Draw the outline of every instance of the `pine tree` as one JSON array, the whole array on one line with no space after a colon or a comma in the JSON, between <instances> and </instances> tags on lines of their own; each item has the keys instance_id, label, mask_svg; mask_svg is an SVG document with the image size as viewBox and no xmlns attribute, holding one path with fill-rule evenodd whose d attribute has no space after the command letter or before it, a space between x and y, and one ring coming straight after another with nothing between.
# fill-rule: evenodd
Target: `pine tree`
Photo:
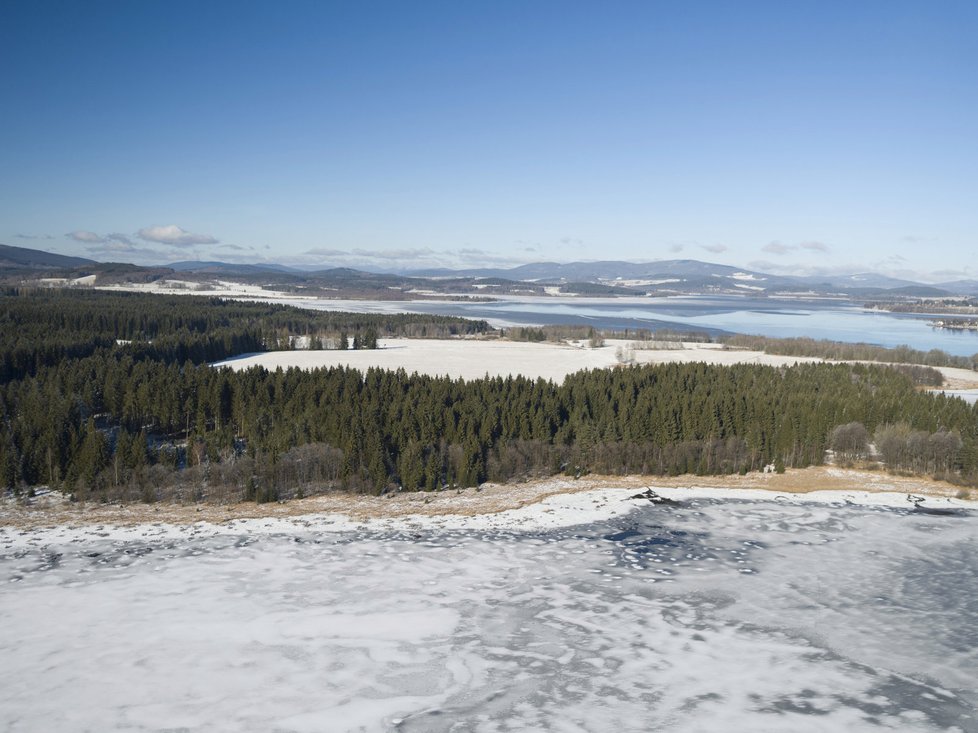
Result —
<instances>
[{"instance_id":1,"label":"pine tree","mask_svg":"<svg viewBox=\"0 0 978 733\"><path fill-rule=\"evenodd\" d=\"M96 487L98 476L109 465L109 453L106 439L102 432L96 428L93 420L90 418L86 426L82 444L79 453L79 475L87 488L92 489Z\"/></svg>"}]
</instances>

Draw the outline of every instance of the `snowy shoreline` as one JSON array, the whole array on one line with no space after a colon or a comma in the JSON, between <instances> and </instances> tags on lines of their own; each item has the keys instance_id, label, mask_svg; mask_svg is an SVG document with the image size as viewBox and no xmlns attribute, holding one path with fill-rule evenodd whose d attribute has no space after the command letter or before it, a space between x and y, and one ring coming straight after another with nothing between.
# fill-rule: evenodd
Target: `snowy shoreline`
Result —
<instances>
[{"instance_id":1,"label":"snowy shoreline","mask_svg":"<svg viewBox=\"0 0 978 733\"><path fill-rule=\"evenodd\" d=\"M825 485L841 481L855 488L817 488L806 491L787 481L769 480L767 486L759 485L765 475L750 477L739 486L719 485L724 478L729 485L744 477L683 477L671 480L660 477L604 477L581 480L554 478L508 486L488 485L475 489L393 496L389 498L333 495L279 504L198 505L194 506L141 505L79 510L66 514L42 508L34 511L7 508L0 517L0 551L98 540L121 541L206 538L212 536L382 532L448 530L455 531L542 531L606 520L624 515L650 502L632 497L650 487L661 498L682 502L699 500L742 501L913 509L909 496L921 497L923 509L976 510L978 501L954 498L950 485L860 471L823 468L788 472ZM865 479L868 473L876 478L876 489Z\"/></svg>"}]
</instances>

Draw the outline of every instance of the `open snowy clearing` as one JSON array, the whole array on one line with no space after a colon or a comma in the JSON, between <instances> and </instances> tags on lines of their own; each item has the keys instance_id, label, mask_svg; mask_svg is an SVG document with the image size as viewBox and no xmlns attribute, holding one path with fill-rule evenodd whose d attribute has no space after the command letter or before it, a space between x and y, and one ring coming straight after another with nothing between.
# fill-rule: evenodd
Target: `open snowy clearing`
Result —
<instances>
[{"instance_id":1,"label":"open snowy clearing","mask_svg":"<svg viewBox=\"0 0 978 733\"><path fill-rule=\"evenodd\" d=\"M381 339L377 350L310 350L278 351L240 356L213 364L240 370L259 365L269 369L296 367L303 369L337 366L347 366L363 370L375 367L386 369L402 368L408 372L470 380L487 376L521 376L561 381L570 374L586 369L610 368L621 364L624 357L631 363L646 364L701 362L710 364L729 365L746 363L781 366L826 360L810 357L772 355L750 350L726 350L721 344L703 343L684 343L681 348L634 349L634 341L608 339L602 347L592 348L585 343L536 343L478 339ZM941 368L950 388L961 390L978 387L978 372L956 368Z\"/></svg>"},{"instance_id":2,"label":"open snowy clearing","mask_svg":"<svg viewBox=\"0 0 978 733\"><path fill-rule=\"evenodd\" d=\"M638 364L700 362L725 365L743 363L785 365L818 360L809 358L768 355L762 352L725 350L718 344L687 343L680 348L662 349L632 349L633 340L606 340L604 346L593 348L586 345L518 342L499 340L461 339L381 339L377 350L279 351L248 355L219 362L213 366L229 366L238 371L258 364L269 369L296 367L307 369L343 365L363 370L373 367L388 369L402 368L409 372L474 380L486 376L521 376L561 381L570 374L586 369L602 369L620 365L619 350Z\"/></svg>"},{"instance_id":3,"label":"open snowy clearing","mask_svg":"<svg viewBox=\"0 0 978 733\"><path fill-rule=\"evenodd\" d=\"M273 299L285 299L299 301L317 300L315 296L305 296L287 292L273 290L257 285L219 280L205 281L183 280L175 278L166 278L151 282L101 285L94 289L107 291L138 292L172 295L191 295L261 301Z\"/></svg>"}]
</instances>

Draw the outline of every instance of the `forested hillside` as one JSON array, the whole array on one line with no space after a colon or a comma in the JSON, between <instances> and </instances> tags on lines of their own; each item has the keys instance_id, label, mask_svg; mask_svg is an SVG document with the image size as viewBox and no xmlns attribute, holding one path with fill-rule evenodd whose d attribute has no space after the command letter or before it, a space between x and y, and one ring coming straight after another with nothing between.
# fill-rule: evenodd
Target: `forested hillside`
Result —
<instances>
[{"instance_id":1,"label":"forested hillside","mask_svg":"<svg viewBox=\"0 0 978 733\"><path fill-rule=\"evenodd\" d=\"M972 369L978 369L978 354L971 356L956 356L939 349L933 349L925 352L905 346L889 348L866 343L849 343L800 337L794 338L778 338L738 334L722 339L729 347L763 351L770 354L813 357L849 361L868 361Z\"/></svg>"},{"instance_id":2,"label":"forested hillside","mask_svg":"<svg viewBox=\"0 0 978 733\"><path fill-rule=\"evenodd\" d=\"M369 491L431 489L556 472L653 473L724 473L757 470L766 465L806 466L820 463L836 427L859 422L869 433L885 429L915 448L891 455L908 457L907 467L974 478L978 469L978 409L959 400L919 392L908 374L878 366L812 364L787 368L677 364L580 372L559 385L544 380L489 378L469 382L371 369L366 375L346 368L270 372L259 367L237 373L196 363L215 356L179 359L185 347L226 328L220 350L284 343L302 329L454 330L485 327L441 318L430 325L404 317L317 314L262 305L154 298L73 300L73 295L4 295L4 364L11 364L0 387L0 483L19 489L47 483L86 498L112 500L283 498L330 489ZM6 354L12 345L31 356L20 362ZM31 326L26 314L37 312L48 327ZM14 338L6 324L16 324L30 337ZM105 344L126 336L139 343L122 346ZM83 314L51 312L79 304Z\"/></svg>"},{"instance_id":3,"label":"forested hillside","mask_svg":"<svg viewBox=\"0 0 978 733\"><path fill-rule=\"evenodd\" d=\"M190 296L172 296L63 289L48 290L0 288L0 383L33 374L41 367L91 355L100 350L121 347L137 361L148 359L165 363L205 363L244 353L292 348L300 337L315 347L341 343L345 336L350 343L376 346L376 338L388 336L431 337L483 333L490 330L486 322L443 316L412 314L363 314L309 311L289 306L240 302Z\"/></svg>"}]
</instances>

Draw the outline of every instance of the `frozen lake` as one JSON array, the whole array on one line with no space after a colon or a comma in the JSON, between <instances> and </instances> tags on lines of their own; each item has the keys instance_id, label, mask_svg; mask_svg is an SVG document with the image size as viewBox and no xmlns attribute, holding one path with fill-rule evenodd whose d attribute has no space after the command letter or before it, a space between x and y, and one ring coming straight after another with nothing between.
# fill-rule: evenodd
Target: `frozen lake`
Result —
<instances>
[{"instance_id":1,"label":"frozen lake","mask_svg":"<svg viewBox=\"0 0 978 733\"><path fill-rule=\"evenodd\" d=\"M554 325L581 324L608 329L669 329L704 332L709 334L738 333L776 337L806 337L846 342L865 342L888 347L907 345L919 350L940 349L955 355L970 356L978 352L978 333L934 328L929 325L930 317L917 314L894 313L864 309L862 304L836 300L759 298L730 296L680 296L667 298L503 297L493 302L437 301L270 300L312 309L369 312L408 312L458 316L485 320L498 325Z\"/></svg>"},{"instance_id":2,"label":"frozen lake","mask_svg":"<svg viewBox=\"0 0 978 733\"><path fill-rule=\"evenodd\" d=\"M617 518L545 531L434 529L419 525L398 530L329 532L299 523L290 531L169 534L158 526L127 540L114 535L69 541L65 530L48 530L27 542L8 529L0 539L0 727L5 730L552 731L978 731L978 542L978 516L924 516L908 510L837 505L695 499L678 508L646 505Z\"/></svg>"}]
</instances>

